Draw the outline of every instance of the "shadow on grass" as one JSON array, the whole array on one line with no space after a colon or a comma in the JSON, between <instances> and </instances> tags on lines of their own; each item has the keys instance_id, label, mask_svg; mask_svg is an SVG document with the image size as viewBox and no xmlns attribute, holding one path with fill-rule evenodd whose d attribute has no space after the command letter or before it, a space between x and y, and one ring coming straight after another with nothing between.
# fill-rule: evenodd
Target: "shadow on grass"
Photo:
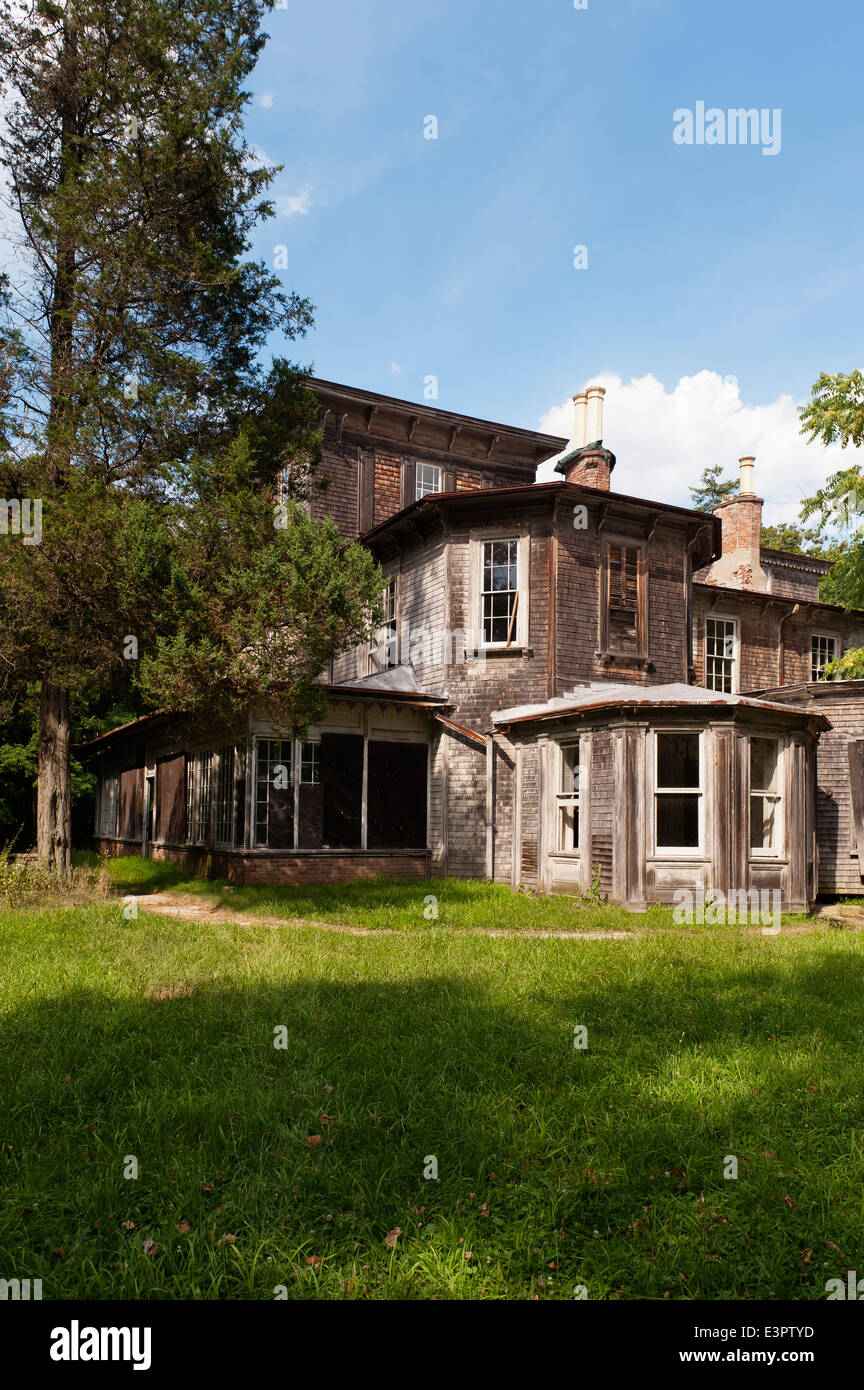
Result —
<instances>
[{"instance_id":1,"label":"shadow on grass","mask_svg":"<svg viewBox=\"0 0 864 1390\"><path fill-rule=\"evenodd\" d=\"M453 975L375 983L320 978L277 985L172 982L141 997L111 999L98 992L70 992L5 1013L2 1070L3 1203L0 1209L0 1254L4 1276L43 1277L46 1296L269 1298L280 1283L295 1297L486 1297L571 1296L574 1283L587 1282L591 1297L824 1298L823 1282L858 1256L861 1159L846 1133L862 1123L861 962L840 954L781 977L771 965L735 971L672 968L659 994L642 979L563 985L496 1003L492 990ZM740 1180L722 1177L727 1155L741 1155ZM590 1029L586 1051L572 1046L577 1022ZM123 1178L133 1156L139 1176Z\"/></svg>"}]
</instances>

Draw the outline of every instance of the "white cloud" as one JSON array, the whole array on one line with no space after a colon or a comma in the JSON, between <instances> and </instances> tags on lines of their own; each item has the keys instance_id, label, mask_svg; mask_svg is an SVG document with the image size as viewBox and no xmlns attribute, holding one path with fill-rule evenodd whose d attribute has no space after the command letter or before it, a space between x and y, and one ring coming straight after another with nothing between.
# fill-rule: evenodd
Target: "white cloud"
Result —
<instances>
[{"instance_id":1,"label":"white cloud","mask_svg":"<svg viewBox=\"0 0 864 1390\"><path fill-rule=\"evenodd\" d=\"M612 481L614 491L685 506L693 505L688 488L696 484L706 466L720 463L726 477L738 478L738 457L756 455L756 492L765 499L764 519L768 523L797 520L801 500L823 484L828 474L854 462L838 448L811 444L799 433L798 402L788 394L764 405L744 404L736 379L705 370L681 378L670 392L652 373L625 383L620 376L603 372L584 383L605 386L604 444L617 455ZM541 419L540 429L569 438L572 433L572 405L571 401L551 407ZM557 477L552 462L541 466L538 481Z\"/></svg>"},{"instance_id":2,"label":"white cloud","mask_svg":"<svg viewBox=\"0 0 864 1390\"><path fill-rule=\"evenodd\" d=\"M312 203L312 188L307 183L299 192L289 195L277 195L274 199L277 215L288 218L298 215L307 215Z\"/></svg>"},{"instance_id":3,"label":"white cloud","mask_svg":"<svg viewBox=\"0 0 864 1390\"><path fill-rule=\"evenodd\" d=\"M274 99L274 93L270 92L264 92L258 95L257 104L261 107L267 109L272 108Z\"/></svg>"},{"instance_id":4,"label":"white cloud","mask_svg":"<svg viewBox=\"0 0 864 1390\"><path fill-rule=\"evenodd\" d=\"M401 374L401 367L399 363L392 361L390 370L392 374L396 375Z\"/></svg>"}]
</instances>

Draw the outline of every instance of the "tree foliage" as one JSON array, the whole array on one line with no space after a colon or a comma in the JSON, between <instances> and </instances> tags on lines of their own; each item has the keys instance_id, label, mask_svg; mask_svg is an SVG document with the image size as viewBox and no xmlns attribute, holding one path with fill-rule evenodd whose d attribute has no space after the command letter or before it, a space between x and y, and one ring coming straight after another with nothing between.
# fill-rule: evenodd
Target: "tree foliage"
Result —
<instances>
[{"instance_id":1,"label":"tree foliage","mask_svg":"<svg viewBox=\"0 0 864 1390\"><path fill-rule=\"evenodd\" d=\"M705 467L696 486L690 488L693 508L700 511L711 512L722 501L737 492L738 484L736 480L722 478L723 467L719 464Z\"/></svg>"}]
</instances>

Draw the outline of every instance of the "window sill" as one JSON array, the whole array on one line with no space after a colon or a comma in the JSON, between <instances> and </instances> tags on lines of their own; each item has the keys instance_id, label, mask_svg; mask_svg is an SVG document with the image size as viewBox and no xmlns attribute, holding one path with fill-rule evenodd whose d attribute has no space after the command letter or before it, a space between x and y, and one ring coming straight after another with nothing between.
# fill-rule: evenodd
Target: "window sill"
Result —
<instances>
[{"instance_id":1,"label":"window sill","mask_svg":"<svg viewBox=\"0 0 864 1390\"><path fill-rule=\"evenodd\" d=\"M531 658L534 654L533 648L512 643L510 647L496 645L492 646L481 646L477 648L475 660L478 657L487 658L517 656Z\"/></svg>"},{"instance_id":2,"label":"window sill","mask_svg":"<svg viewBox=\"0 0 864 1390\"><path fill-rule=\"evenodd\" d=\"M616 651L609 651L595 650L594 659L604 666L616 666L634 668L642 668L648 673L653 673L655 669L654 664L646 654L627 653Z\"/></svg>"}]
</instances>

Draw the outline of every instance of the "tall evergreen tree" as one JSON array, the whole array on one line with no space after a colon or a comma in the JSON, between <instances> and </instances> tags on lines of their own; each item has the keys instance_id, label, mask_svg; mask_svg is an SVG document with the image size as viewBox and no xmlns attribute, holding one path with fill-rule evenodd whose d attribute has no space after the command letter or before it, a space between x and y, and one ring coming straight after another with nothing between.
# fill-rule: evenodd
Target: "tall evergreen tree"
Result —
<instances>
[{"instance_id":1,"label":"tall evergreen tree","mask_svg":"<svg viewBox=\"0 0 864 1390\"><path fill-rule=\"evenodd\" d=\"M273 211L265 195L276 170L261 167L242 134L245 85L266 37L260 25L273 0L32 0L0 16L0 83L12 99L0 139L0 153L20 230L17 273L10 288L12 326L28 354L15 362L20 384L0 466L0 495L41 501L42 544L0 544L0 671L16 682L39 680L41 688L37 843L40 855L67 873L70 853L70 702L123 665L126 635L134 634L142 651L155 641L166 618L158 593L177 581L177 523L193 498L206 502L195 482L201 459L226 457L238 432L243 435L247 488L270 494L279 471L293 459L299 476L317 450L316 403L297 368L281 358L265 371L259 355L271 333L294 339L311 322L311 306L248 255L253 227ZM343 641L354 637L354 608L338 633ZM321 536L334 563L344 558Z\"/></svg>"}]
</instances>

